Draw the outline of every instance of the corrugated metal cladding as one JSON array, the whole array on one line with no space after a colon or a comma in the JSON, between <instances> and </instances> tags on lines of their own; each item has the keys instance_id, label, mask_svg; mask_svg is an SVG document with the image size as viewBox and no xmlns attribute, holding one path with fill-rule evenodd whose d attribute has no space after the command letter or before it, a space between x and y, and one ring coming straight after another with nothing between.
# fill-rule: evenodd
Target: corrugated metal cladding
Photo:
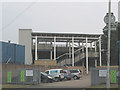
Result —
<instances>
[{"instance_id":1,"label":"corrugated metal cladding","mask_svg":"<svg viewBox=\"0 0 120 90\"><path fill-rule=\"evenodd\" d=\"M25 46L14 44L12 43L0 42L1 45L2 43L2 49L1 47L2 50L0 50L1 51L2 51L2 59L2 63L7 63L7 62L11 63L20 64L25 64Z\"/></svg>"}]
</instances>

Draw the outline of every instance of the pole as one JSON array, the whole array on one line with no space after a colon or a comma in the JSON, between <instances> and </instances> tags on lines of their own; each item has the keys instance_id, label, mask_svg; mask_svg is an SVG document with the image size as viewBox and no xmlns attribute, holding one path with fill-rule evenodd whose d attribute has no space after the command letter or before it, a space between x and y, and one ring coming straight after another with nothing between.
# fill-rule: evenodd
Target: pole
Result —
<instances>
[{"instance_id":1,"label":"pole","mask_svg":"<svg viewBox=\"0 0 120 90\"><path fill-rule=\"evenodd\" d=\"M37 60L37 35L35 38L35 60Z\"/></svg>"},{"instance_id":2,"label":"pole","mask_svg":"<svg viewBox=\"0 0 120 90\"><path fill-rule=\"evenodd\" d=\"M56 36L54 36L54 60L56 60Z\"/></svg>"},{"instance_id":3,"label":"pole","mask_svg":"<svg viewBox=\"0 0 120 90\"><path fill-rule=\"evenodd\" d=\"M52 40L51 42L51 47L50 56L50 60L52 60Z\"/></svg>"},{"instance_id":4,"label":"pole","mask_svg":"<svg viewBox=\"0 0 120 90\"><path fill-rule=\"evenodd\" d=\"M86 72L88 75L88 44L87 46L88 42L88 38L86 36Z\"/></svg>"},{"instance_id":5,"label":"pole","mask_svg":"<svg viewBox=\"0 0 120 90\"><path fill-rule=\"evenodd\" d=\"M71 49L70 40L69 42L69 64L72 64L71 57Z\"/></svg>"},{"instance_id":6,"label":"pole","mask_svg":"<svg viewBox=\"0 0 120 90\"><path fill-rule=\"evenodd\" d=\"M94 42L95 44L95 59L97 54L97 50L96 41ZM95 68L97 65L97 60L96 58L95 60Z\"/></svg>"},{"instance_id":7,"label":"pole","mask_svg":"<svg viewBox=\"0 0 120 90\"><path fill-rule=\"evenodd\" d=\"M100 66L102 66L101 57L101 35L99 38L99 56L100 62Z\"/></svg>"},{"instance_id":8,"label":"pole","mask_svg":"<svg viewBox=\"0 0 120 90\"><path fill-rule=\"evenodd\" d=\"M82 41L82 53L84 53L84 43Z\"/></svg>"},{"instance_id":9,"label":"pole","mask_svg":"<svg viewBox=\"0 0 120 90\"><path fill-rule=\"evenodd\" d=\"M119 45L118 48L119 46L119 67L120 65L120 41L118 41Z\"/></svg>"},{"instance_id":10,"label":"pole","mask_svg":"<svg viewBox=\"0 0 120 90\"><path fill-rule=\"evenodd\" d=\"M72 37L72 65L74 68L74 37Z\"/></svg>"},{"instance_id":11,"label":"pole","mask_svg":"<svg viewBox=\"0 0 120 90\"><path fill-rule=\"evenodd\" d=\"M108 90L109 90L110 86L110 71L109 73L110 69L110 66L109 68L110 64L110 37L111 31L110 33L111 28L110 24L111 26L111 0L109 0L109 11L108 16L109 14L109 18L108 21L109 19L108 26L108 55L106 56L108 56L107 60L108 58L107 63L107 81L106 88L108 88Z\"/></svg>"}]
</instances>

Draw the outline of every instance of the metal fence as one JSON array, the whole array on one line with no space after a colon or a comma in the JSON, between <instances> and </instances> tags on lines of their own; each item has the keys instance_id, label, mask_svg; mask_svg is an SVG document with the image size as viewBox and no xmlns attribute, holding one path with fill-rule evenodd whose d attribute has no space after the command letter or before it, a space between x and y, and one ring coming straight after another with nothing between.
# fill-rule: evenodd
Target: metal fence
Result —
<instances>
[{"instance_id":1,"label":"metal fence","mask_svg":"<svg viewBox=\"0 0 120 90\"><path fill-rule=\"evenodd\" d=\"M105 84L106 82L106 77L107 73L106 75L107 71L107 68L93 68L89 69L91 70L91 86L100 85L101 84ZM120 71L118 67L112 67L114 68L110 68L110 83L119 83L120 81Z\"/></svg>"},{"instance_id":2,"label":"metal fence","mask_svg":"<svg viewBox=\"0 0 120 90\"><path fill-rule=\"evenodd\" d=\"M10 65L4 65L2 69L2 83L5 84L40 84L41 83L40 68L38 67L30 66L12 65L14 66Z\"/></svg>"}]
</instances>

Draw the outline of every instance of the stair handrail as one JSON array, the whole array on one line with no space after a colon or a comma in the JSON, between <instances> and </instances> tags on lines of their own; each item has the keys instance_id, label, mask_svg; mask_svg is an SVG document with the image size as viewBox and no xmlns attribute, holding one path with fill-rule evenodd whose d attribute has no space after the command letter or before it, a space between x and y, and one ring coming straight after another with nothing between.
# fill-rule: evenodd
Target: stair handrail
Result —
<instances>
[{"instance_id":1,"label":"stair handrail","mask_svg":"<svg viewBox=\"0 0 120 90\"><path fill-rule=\"evenodd\" d=\"M63 56L68 55L73 53L65 53L61 55L56 58L57 59L61 58ZM73 52L75 53L83 48L80 48L75 51Z\"/></svg>"}]
</instances>

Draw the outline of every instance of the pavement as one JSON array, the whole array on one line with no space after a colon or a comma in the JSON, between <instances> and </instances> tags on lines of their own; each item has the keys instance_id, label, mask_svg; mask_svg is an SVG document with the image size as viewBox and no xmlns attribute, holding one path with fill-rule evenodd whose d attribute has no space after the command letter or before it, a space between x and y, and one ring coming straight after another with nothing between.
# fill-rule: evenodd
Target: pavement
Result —
<instances>
[{"instance_id":1,"label":"pavement","mask_svg":"<svg viewBox=\"0 0 120 90\"><path fill-rule=\"evenodd\" d=\"M82 77L82 78L78 80L73 80L65 81L50 83L43 83L39 85L32 85L27 88L89 88L91 86L90 79L90 74L88 75L86 75Z\"/></svg>"}]
</instances>

